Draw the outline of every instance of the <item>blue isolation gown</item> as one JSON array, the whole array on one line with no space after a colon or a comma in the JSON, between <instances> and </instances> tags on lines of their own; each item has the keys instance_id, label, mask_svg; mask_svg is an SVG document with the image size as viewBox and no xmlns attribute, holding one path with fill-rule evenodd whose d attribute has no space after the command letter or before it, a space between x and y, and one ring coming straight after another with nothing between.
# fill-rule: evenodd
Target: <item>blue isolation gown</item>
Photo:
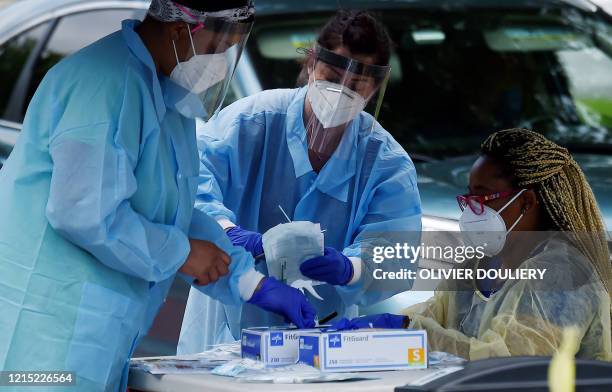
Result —
<instances>
[{"instance_id":1,"label":"blue isolation gown","mask_svg":"<svg viewBox=\"0 0 612 392\"><path fill-rule=\"evenodd\" d=\"M230 220L246 229L262 233L287 220L277 206L282 206L291 219L320 223L325 232L325 245L341 250L347 257L361 257L360 245L367 233L421 232L421 206L414 165L406 152L369 114L363 112L350 123L336 151L319 173L314 172L308 158L303 112L307 88L288 90L270 90L241 100L224 109L197 134L201 158L200 177L196 207L218 220ZM191 289L177 353L201 352L209 345L239 338L241 328L249 326L278 325L283 323L283 318L259 312L252 305L226 306ZM325 301L307 295L322 319L336 310L341 318L357 316L357 305L365 306L385 299L399 292L411 289L409 281L391 288L388 280L374 280L371 272L380 265L364 261L360 280L354 284L343 286L320 285L315 288ZM414 269L417 265L402 261L393 268ZM265 262L257 262L255 267L266 275ZM420 235L412 235L413 246L418 244Z\"/></svg>"},{"instance_id":2,"label":"blue isolation gown","mask_svg":"<svg viewBox=\"0 0 612 392\"><path fill-rule=\"evenodd\" d=\"M138 21L124 21L122 30L104 38L61 62L48 73L31 102L18 143L0 173L0 351L0 370L47 370L76 372L76 386L52 389L59 391L125 391L128 360L139 339L145 335L190 249L187 235L217 243L232 257L231 274L203 290L226 303L241 304L237 282L242 273L252 268L253 260L244 249L233 247L214 219L194 210L199 165L194 121L181 116L173 107L174 98L181 95L177 85L157 72L151 56L134 29Z\"/></svg>"}]
</instances>

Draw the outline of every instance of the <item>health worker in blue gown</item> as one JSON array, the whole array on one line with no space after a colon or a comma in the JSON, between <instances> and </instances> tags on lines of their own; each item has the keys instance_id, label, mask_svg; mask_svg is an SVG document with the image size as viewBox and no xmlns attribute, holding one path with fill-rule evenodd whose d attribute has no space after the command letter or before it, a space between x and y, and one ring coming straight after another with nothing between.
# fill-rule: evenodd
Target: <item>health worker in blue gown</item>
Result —
<instances>
[{"instance_id":1,"label":"health worker in blue gown","mask_svg":"<svg viewBox=\"0 0 612 392\"><path fill-rule=\"evenodd\" d=\"M148 329L178 271L199 290L227 304L239 305L246 302L281 314L300 326L313 326L314 310L301 292L272 279L263 279L253 268L253 257L241 247L235 247L214 219L194 209L199 166L194 117L208 118L219 108L252 25L255 11L249 0L154 0L145 21L124 21L121 30L106 37L59 63L46 75L29 106L19 141L0 173L0 349L0 371L73 371L75 385L52 388L56 391L126 391L128 359Z\"/></svg>"},{"instance_id":2,"label":"health worker in blue gown","mask_svg":"<svg viewBox=\"0 0 612 392\"><path fill-rule=\"evenodd\" d=\"M406 152L372 116L363 110L368 103L378 109L385 84L389 77L390 39L383 25L368 13L361 11L340 11L322 30L306 61L308 85L304 88L272 90L242 99L223 110L198 133L201 167L196 207L218 221L235 245L243 246L256 257L256 268L263 276L268 274L263 233L288 220L318 222L324 231L325 247L322 256L301 261L300 268L303 277L325 283L314 287L323 300L308 295L320 319L336 311L339 317L358 314L358 307L373 304L412 287L408 281L393 285L387 280L374 280L373 271L378 268L413 269L417 265L405 260L377 264L362 256L365 241L382 233L409 233L403 236L412 245L420 244L421 208L414 165ZM259 312L250 305L231 306L220 303L191 289L178 347L178 353L200 352L209 345L238 339L243 327L281 324L283 319ZM279 206L288 214L287 219Z\"/></svg>"}]
</instances>

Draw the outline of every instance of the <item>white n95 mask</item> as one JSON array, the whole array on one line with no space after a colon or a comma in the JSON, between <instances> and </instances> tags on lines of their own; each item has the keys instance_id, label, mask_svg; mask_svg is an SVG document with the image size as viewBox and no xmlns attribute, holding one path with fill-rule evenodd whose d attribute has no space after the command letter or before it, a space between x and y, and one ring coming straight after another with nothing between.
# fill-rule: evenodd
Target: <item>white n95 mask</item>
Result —
<instances>
[{"instance_id":1,"label":"white n95 mask","mask_svg":"<svg viewBox=\"0 0 612 392\"><path fill-rule=\"evenodd\" d=\"M224 80L227 74L228 65L225 53L217 53L211 54L195 55L185 62L178 62L170 76L171 80L192 93L197 95L201 94L216 84Z\"/></svg>"},{"instance_id":2,"label":"white n95 mask","mask_svg":"<svg viewBox=\"0 0 612 392\"><path fill-rule=\"evenodd\" d=\"M468 206L465 207L461 215L459 222L460 229L463 235L466 245L470 245L474 247L483 247L483 252L487 257L492 257L500 253L504 247L508 233L514 229L514 228L522 218L524 214L521 214L508 230L500 213L513 202L526 190L524 189L518 193L498 211L484 205L482 214L478 215Z\"/></svg>"},{"instance_id":3,"label":"white n95 mask","mask_svg":"<svg viewBox=\"0 0 612 392\"><path fill-rule=\"evenodd\" d=\"M365 107L367 102L360 94L342 85L322 80L315 80L309 88L308 93L308 98L314 113L318 120L324 128L332 128L349 122L355 118Z\"/></svg>"}]
</instances>

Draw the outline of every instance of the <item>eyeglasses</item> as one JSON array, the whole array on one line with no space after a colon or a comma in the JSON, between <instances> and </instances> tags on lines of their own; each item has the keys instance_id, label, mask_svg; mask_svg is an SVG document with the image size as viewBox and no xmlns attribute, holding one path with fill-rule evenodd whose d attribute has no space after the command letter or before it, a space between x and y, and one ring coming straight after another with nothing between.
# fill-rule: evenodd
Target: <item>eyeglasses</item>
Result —
<instances>
[{"instance_id":1,"label":"eyeglasses","mask_svg":"<svg viewBox=\"0 0 612 392\"><path fill-rule=\"evenodd\" d=\"M481 215L484 211L484 203L493 200L501 198L511 196L521 191L519 190L511 190L509 191L499 192L487 195L470 195L472 194L458 195L456 198L460 208L462 211L468 206L477 215Z\"/></svg>"}]
</instances>

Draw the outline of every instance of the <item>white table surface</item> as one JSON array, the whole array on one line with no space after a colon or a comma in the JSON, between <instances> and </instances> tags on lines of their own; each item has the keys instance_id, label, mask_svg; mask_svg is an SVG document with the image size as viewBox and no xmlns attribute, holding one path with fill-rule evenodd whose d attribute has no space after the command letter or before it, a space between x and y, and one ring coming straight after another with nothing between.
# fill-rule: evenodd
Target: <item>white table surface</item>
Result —
<instances>
[{"instance_id":1,"label":"white table surface","mask_svg":"<svg viewBox=\"0 0 612 392\"><path fill-rule=\"evenodd\" d=\"M336 382L329 383L293 384L248 383L240 382L233 378L218 376L210 374L194 375L155 375L136 369L130 369L129 387L136 390L150 392L237 392L246 391L250 392L267 391L298 391L369 392L378 392L393 391L395 387L405 385L420 378L441 371L437 368L430 369L378 372L363 372L364 376L376 376L380 379L372 380Z\"/></svg>"}]
</instances>

